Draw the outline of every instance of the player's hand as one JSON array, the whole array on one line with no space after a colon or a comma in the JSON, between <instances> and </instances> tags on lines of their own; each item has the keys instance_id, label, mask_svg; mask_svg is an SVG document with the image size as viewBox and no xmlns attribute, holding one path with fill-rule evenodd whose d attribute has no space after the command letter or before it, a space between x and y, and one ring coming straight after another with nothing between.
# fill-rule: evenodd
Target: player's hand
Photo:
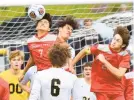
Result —
<instances>
[{"instance_id":1,"label":"player's hand","mask_svg":"<svg viewBox=\"0 0 134 100\"><path fill-rule=\"evenodd\" d=\"M99 54L97 57L97 59L103 63L107 62L106 61L106 60L103 54Z\"/></svg>"},{"instance_id":2,"label":"player's hand","mask_svg":"<svg viewBox=\"0 0 134 100\"><path fill-rule=\"evenodd\" d=\"M18 79L20 83L23 79L25 77L23 76L25 75L21 74Z\"/></svg>"},{"instance_id":3,"label":"player's hand","mask_svg":"<svg viewBox=\"0 0 134 100\"><path fill-rule=\"evenodd\" d=\"M73 67L69 67L69 69L72 74L76 74L76 72L74 68Z\"/></svg>"}]
</instances>

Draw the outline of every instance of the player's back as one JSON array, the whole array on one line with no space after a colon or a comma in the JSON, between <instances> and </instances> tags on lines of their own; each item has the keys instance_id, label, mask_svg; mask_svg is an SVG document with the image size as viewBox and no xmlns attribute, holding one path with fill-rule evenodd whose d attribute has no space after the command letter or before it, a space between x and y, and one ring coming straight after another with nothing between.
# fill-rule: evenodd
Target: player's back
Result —
<instances>
[{"instance_id":1,"label":"player's back","mask_svg":"<svg viewBox=\"0 0 134 100\"><path fill-rule=\"evenodd\" d=\"M40 94L40 100L70 100L71 94L71 93L73 86L74 83L77 78L76 76L60 68L49 68L49 69L38 72L35 80L34 81L34 82L30 96L30 99L28 100L38 100L34 98L38 98ZM36 95L37 96L32 96L32 95ZM40 83L40 87L39 85Z\"/></svg>"},{"instance_id":2,"label":"player's back","mask_svg":"<svg viewBox=\"0 0 134 100\"><path fill-rule=\"evenodd\" d=\"M90 92L90 88L91 86L87 83L86 82L84 79L85 78L80 78L76 80L73 88L73 100L97 100L95 94L92 92Z\"/></svg>"}]
</instances>

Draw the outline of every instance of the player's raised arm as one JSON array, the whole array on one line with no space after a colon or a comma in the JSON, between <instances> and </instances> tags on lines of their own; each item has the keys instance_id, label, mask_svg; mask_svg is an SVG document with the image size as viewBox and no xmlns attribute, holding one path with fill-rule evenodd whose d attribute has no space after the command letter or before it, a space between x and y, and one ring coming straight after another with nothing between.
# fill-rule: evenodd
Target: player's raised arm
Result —
<instances>
[{"instance_id":1,"label":"player's raised arm","mask_svg":"<svg viewBox=\"0 0 134 100\"><path fill-rule=\"evenodd\" d=\"M29 93L30 93L30 89L31 90L29 86L27 86L27 84L29 81L30 80L28 76L29 76L29 75L28 71L29 73L29 69L24 76L23 80L20 82L19 81L19 86L25 91ZM30 82L30 84L31 84L31 83Z\"/></svg>"},{"instance_id":2,"label":"player's raised arm","mask_svg":"<svg viewBox=\"0 0 134 100\"><path fill-rule=\"evenodd\" d=\"M19 76L19 81L23 81L22 80L25 74L28 70L30 67L34 65L34 62L32 57L31 54L26 65L23 71L22 75Z\"/></svg>"},{"instance_id":3,"label":"player's raised arm","mask_svg":"<svg viewBox=\"0 0 134 100\"><path fill-rule=\"evenodd\" d=\"M107 60L106 59L104 56L105 55L99 54L97 57L97 59L102 62L105 67L113 74L116 78L121 79L124 75L127 70L128 67L129 69L130 64L129 66L130 57L126 52L126 56L123 57L121 62L120 63L118 68L117 68L114 66Z\"/></svg>"},{"instance_id":4,"label":"player's raised arm","mask_svg":"<svg viewBox=\"0 0 134 100\"><path fill-rule=\"evenodd\" d=\"M90 47L86 47L80 51L73 60L72 62L72 66L73 66L81 59L86 55L92 54L91 53Z\"/></svg>"}]
</instances>

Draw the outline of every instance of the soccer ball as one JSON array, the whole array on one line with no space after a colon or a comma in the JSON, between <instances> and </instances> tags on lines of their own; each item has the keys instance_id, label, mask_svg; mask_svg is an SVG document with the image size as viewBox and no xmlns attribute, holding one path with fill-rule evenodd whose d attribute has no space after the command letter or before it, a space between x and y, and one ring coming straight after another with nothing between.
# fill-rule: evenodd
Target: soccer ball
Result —
<instances>
[{"instance_id":1,"label":"soccer ball","mask_svg":"<svg viewBox=\"0 0 134 100\"><path fill-rule=\"evenodd\" d=\"M45 14L45 10L44 6L40 5L31 5L28 9L28 15L32 20L36 21L42 19Z\"/></svg>"}]
</instances>

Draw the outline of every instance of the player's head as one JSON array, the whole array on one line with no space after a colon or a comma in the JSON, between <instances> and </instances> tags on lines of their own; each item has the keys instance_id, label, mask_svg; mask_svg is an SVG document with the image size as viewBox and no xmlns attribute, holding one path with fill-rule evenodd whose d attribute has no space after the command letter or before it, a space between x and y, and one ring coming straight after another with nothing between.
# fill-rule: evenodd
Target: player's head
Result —
<instances>
[{"instance_id":1,"label":"player's head","mask_svg":"<svg viewBox=\"0 0 134 100\"><path fill-rule=\"evenodd\" d=\"M83 69L83 74L85 78L91 78L91 62L86 62L88 63L84 63L82 67Z\"/></svg>"},{"instance_id":2,"label":"player's head","mask_svg":"<svg viewBox=\"0 0 134 100\"><path fill-rule=\"evenodd\" d=\"M68 61L71 56L70 50L68 49L68 45L66 44L54 44L49 51L48 56L53 67L55 67L59 68L64 66Z\"/></svg>"},{"instance_id":3,"label":"player's head","mask_svg":"<svg viewBox=\"0 0 134 100\"><path fill-rule=\"evenodd\" d=\"M85 28L90 28L92 24L92 19L86 19L85 18L84 23Z\"/></svg>"},{"instance_id":4,"label":"player's head","mask_svg":"<svg viewBox=\"0 0 134 100\"><path fill-rule=\"evenodd\" d=\"M57 25L58 25L58 36L59 36L65 40L65 41L68 40L71 35L73 31L73 29L74 29L78 28L78 24L76 20L75 20L73 16L68 16L63 19L64 20L59 21Z\"/></svg>"},{"instance_id":5,"label":"player's head","mask_svg":"<svg viewBox=\"0 0 134 100\"><path fill-rule=\"evenodd\" d=\"M10 67L14 70L19 70L21 67L23 63L24 57L24 52L23 52L19 50L14 50L16 51L11 51L10 56L9 54Z\"/></svg>"},{"instance_id":6,"label":"player's head","mask_svg":"<svg viewBox=\"0 0 134 100\"><path fill-rule=\"evenodd\" d=\"M49 13L45 13L45 14L42 19L37 21L36 26L36 30L49 31L50 31L51 26L52 22L51 15Z\"/></svg>"},{"instance_id":7,"label":"player's head","mask_svg":"<svg viewBox=\"0 0 134 100\"><path fill-rule=\"evenodd\" d=\"M110 46L113 50L117 50L118 51L126 49L129 43L130 35L128 29L125 27L119 26L115 29L112 41L110 45Z\"/></svg>"}]
</instances>

